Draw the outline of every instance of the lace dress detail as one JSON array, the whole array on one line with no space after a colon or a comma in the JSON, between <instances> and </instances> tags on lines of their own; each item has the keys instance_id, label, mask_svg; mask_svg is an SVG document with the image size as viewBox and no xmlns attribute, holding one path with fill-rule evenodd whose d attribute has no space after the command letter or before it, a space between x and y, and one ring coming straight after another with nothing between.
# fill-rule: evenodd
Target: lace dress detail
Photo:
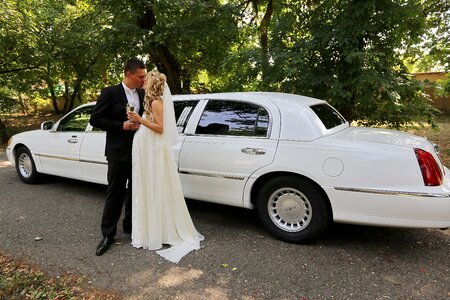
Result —
<instances>
[{"instance_id":1,"label":"lace dress detail","mask_svg":"<svg viewBox=\"0 0 450 300\"><path fill-rule=\"evenodd\" d=\"M157 133L142 125L134 136L132 152L133 167L132 202L132 246L152 250L162 249L163 244L168 244L172 247L155 252L171 262L178 263L182 257L192 251L200 248L200 243L204 238L195 228L186 205L181 186L179 175L174 161L172 152L162 134ZM152 121L153 114L143 116Z\"/></svg>"}]
</instances>

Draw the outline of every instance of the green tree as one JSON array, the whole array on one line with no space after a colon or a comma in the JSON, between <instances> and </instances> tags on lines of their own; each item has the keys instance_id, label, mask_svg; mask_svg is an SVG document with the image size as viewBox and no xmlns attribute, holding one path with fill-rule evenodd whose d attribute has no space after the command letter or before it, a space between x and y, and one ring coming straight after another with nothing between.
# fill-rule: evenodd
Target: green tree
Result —
<instances>
[{"instance_id":1,"label":"green tree","mask_svg":"<svg viewBox=\"0 0 450 300\"><path fill-rule=\"evenodd\" d=\"M108 69L110 64L116 56L116 52L122 41L115 39L111 24L110 16L107 12L103 12L87 1L77 1L61 2L57 5L46 3L52 7L42 6L36 11L40 21L41 34L37 50L41 55L41 72L52 98L55 109L57 112L56 99L56 87L62 83L63 89L64 106L61 111L64 113L72 109L77 102L82 103L82 95L89 87L99 85L102 81L102 76Z\"/></svg>"},{"instance_id":2,"label":"green tree","mask_svg":"<svg viewBox=\"0 0 450 300\"><path fill-rule=\"evenodd\" d=\"M116 52L122 41L115 39L111 25L110 15L96 8L86 0L68 1L50 1L29 0L25 1L7 0L5 10L2 10L0 47L5 50L0 54L0 66L1 82L18 93L19 100L22 93L27 92L29 97L32 92L40 93L44 97L50 96L55 111L64 113L72 109L77 101L81 103L83 94L89 87L97 85L102 82L102 76L116 57ZM59 108L57 104L58 95L65 99L63 108Z\"/></svg>"},{"instance_id":3,"label":"green tree","mask_svg":"<svg viewBox=\"0 0 450 300\"><path fill-rule=\"evenodd\" d=\"M238 9L237 16L239 31L238 39L230 45L230 50L227 56L225 56L218 70L211 79L212 83L212 89L220 91L226 91L230 90L237 91L270 90L270 81L272 69L271 61L272 55L270 47L273 17L277 13L276 0L236 0L229 3Z\"/></svg>"},{"instance_id":4,"label":"green tree","mask_svg":"<svg viewBox=\"0 0 450 300\"><path fill-rule=\"evenodd\" d=\"M127 0L119 2L111 0L4 0L0 16L0 83L5 97L0 99L14 99L19 107L26 111L26 96L40 95L51 100L56 111L66 112L77 104L87 100L89 93L97 94L101 87L120 80L124 59L137 56L148 62L148 68L156 68L167 75L169 85L174 93L259 90L285 91L325 99L335 106L350 120L363 120L367 125L386 124L397 127L412 121L417 117L425 117L432 123L433 111L424 98L420 85L409 77L402 59L413 54L424 56L411 45L423 45L421 38L426 31L438 28L428 46L437 45L428 55L448 66L448 3L440 6L441 1L397 0L323 0L305 1L283 0L207 0L203 1L183 0ZM65 98L64 107L57 107L57 98Z\"/></svg>"},{"instance_id":5,"label":"green tree","mask_svg":"<svg viewBox=\"0 0 450 300\"><path fill-rule=\"evenodd\" d=\"M160 71L166 74L169 86L174 94L191 92L192 82L197 80L197 75L203 71L215 73L220 64L229 51L230 45L237 37L238 29L234 15L236 8L216 0L196 1L185 0L175 1L164 0L158 1L123 1L119 3L111 0L98 0L97 5L110 12L114 17L114 27L127 35L127 44L132 45L139 51L144 58L148 58L150 68L156 67Z\"/></svg>"},{"instance_id":6,"label":"green tree","mask_svg":"<svg viewBox=\"0 0 450 300\"><path fill-rule=\"evenodd\" d=\"M409 77L401 57L401 50L418 41L424 29L425 17L420 2L405 0L372 0L364 1L350 0L336 1L314 1L303 3L284 1L278 10L277 21L273 29L273 40L272 44L274 64L277 68L272 77L273 87L284 91L298 93L327 100L339 110L349 120L365 120L367 125L386 124L396 127L415 120L417 116L424 116L432 123L433 109L427 103L423 96L420 85Z\"/></svg>"},{"instance_id":7,"label":"green tree","mask_svg":"<svg viewBox=\"0 0 450 300\"><path fill-rule=\"evenodd\" d=\"M427 28L427 12L422 2L404 0L336 1L249 0L231 2L240 8L239 28L240 40L236 42L222 64L221 72L214 82L217 90L270 90L301 94L326 100L336 107L350 120L358 120L366 125L387 124L396 128L422 117L433 124L433 115L436 111L429 104L420 84L409 76L403 62L403 57L411 45L421 42L420 38Z\"/></svg>"},{"instance_id":8,"label":"green tree","mask_svg":"<svg viewBox=\"0 0 450 300\"><path fill-rule=\"evenodd\" d=\"M418 71L441 71L450 73L450 1L429 0L424 2L424 9L427 15L427 30L423 37L423 41L415 46L409 59L416 63L414 66ZM446 79L439 81L435 87L439 95L444 96L450 94L450 75L447 75Z\"/></svg>"},{"instance_id":9,"label":"green tree","mask_svg":"<svg viewBox=\"0 0 450 300\"><path fill-rule=\"evenodd\" d=\"M437 70L450 71L450 1L429 0L424 2L424 10L426 13L427 30L424 34L422 38L423 41L414 47L417 56L415 58L418 62L416 67L421 71Z\"/></svg>"}]
</instances>

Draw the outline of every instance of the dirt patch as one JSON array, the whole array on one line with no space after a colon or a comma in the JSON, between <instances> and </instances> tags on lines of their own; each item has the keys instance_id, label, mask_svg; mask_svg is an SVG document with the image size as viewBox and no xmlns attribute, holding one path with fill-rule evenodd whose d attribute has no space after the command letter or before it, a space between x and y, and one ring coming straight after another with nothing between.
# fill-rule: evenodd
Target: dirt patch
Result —
<instances>
[{"instance_id":1,"label":"dirt patch","mask_svg":"<svg viewBox=\"0 0 450 300\"><path fill-rule=\"evenodd\" d=\"M119 295L110 292L102 291L89 285L85 276L74 275L68 272L57 278L54 278L48 275L37 266L22 260L14 260L10 258L5 254L0 252L0 299L107 299L111 300L120 299Z\"/></svg>"}]
</instances>

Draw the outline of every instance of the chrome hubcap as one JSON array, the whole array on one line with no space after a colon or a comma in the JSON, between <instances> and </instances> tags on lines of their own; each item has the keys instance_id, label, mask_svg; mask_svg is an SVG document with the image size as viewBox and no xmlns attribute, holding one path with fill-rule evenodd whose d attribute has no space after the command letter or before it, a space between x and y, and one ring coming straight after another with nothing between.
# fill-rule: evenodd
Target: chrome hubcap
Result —
<instances>
[{"instance_id":1,"label":"chrome hubcap","mask_svg":"<svg viewBox=\"0 0 450 300\"><path fill-rule=\"evenodd\" d=\"M30 177L32 173L32 163L31 159L26 153L22 153L19 157L18 162L18 168L21 175L26 178Z\"/></svg>"},{"instance_id":2,"label":"chrome hubcap","mask_svg":"<svg viewBox=\"0 0 450 300\"><path fill-rule=\"evenodd\" d=\"M301 231L307 227L311 220L312 216L312 207L307 197L302 193L296 189L285 187L277 190L270 196L267 207L270 218L278 227L285 231L292 232L296 232Z\"/></svg>"}]
</instances>

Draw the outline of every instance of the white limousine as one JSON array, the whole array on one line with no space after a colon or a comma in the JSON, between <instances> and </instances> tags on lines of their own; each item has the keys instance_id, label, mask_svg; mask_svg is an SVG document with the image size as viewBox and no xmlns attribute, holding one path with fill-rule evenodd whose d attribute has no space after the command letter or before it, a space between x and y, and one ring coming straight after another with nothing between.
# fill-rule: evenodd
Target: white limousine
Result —
<instances>
[{"instance_id":1,"label":"white limousine","mask_svg":"<svg viewBox=\"0 0 450 300\"><path fill-rule=\"evenodd\" d=\"M318 238L330 221L346 223L385 226L426 228L450 228L450 172L441 162L436 148L424 138L394 130L353 127L332 107L324 101L292 94L256 92L210 94L173 96L180 140L173 149L186 198L237 206L256 210L262 224L277 238L291 242L305 242ZM12 137L6 151L9 160L15 164L19 178L26 183L36 182L40 174L49 174L97 183L106 184L107 163L104 155L105 133L89 125L90 115L95 103L88 103L78 107L56 122L43 122L41 129L18 134Z\"/></svg>"}]
</instances>

